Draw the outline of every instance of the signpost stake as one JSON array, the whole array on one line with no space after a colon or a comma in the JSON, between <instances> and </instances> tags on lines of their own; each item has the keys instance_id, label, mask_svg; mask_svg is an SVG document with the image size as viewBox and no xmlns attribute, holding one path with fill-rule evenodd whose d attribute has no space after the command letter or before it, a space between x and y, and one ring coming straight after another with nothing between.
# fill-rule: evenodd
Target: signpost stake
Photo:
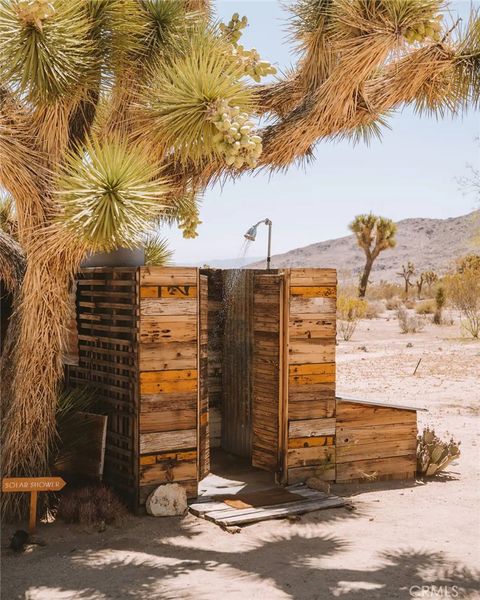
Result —
<instances>
[{"instance_id":1,"label":"signpost stake","mask_svg":"<svg viewBox=\"0 0 480 600\"><path fill-rule=\"evenodd\" d=\"M34 533L36 528L37 501L37 491L32 491L30 494L30 507L29 530L30 533Z\"/></svg>"}]
</instances>

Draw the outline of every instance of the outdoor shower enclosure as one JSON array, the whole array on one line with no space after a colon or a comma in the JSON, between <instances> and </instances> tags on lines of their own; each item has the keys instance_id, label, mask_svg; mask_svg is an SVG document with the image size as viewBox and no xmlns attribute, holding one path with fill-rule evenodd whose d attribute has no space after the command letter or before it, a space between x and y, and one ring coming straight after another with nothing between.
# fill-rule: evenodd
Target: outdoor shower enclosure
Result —
<instances>
[{"instance_id":1,"label":"outdoor shower enclosure","mask_svg":"<svg viewBox=\"0 0 480 600\"><path fill-rule=\"evenodd\" d=\"M192 268L84 268L77 281L77 322L79 346L78 366L67 369L70 385L91 383L98 388L100 410L109 416L104 479L124 494L134 509L140 509L151 491L164 482L177 482L185 487L189 496L196 496L198 483L210 470L210 448L220 446L232 453L249 459L252 465L271 472L278 483L297 483L314 474L329 480L335 479L335 354L336 272L332 269L305 269L224 271Z\"/></svg>"}]
</instances>

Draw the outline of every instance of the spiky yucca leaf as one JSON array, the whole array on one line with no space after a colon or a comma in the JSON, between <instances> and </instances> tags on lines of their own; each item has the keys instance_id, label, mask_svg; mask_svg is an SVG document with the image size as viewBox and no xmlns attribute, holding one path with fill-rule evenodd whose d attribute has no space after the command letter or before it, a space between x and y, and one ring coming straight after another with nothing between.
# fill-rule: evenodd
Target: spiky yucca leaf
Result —
<instances>
[{"instance_id":1,"label":"spiky yucca leaf","mask_svg":"<svg viewBox=\"0 0 480 600\"><path fill-rule=\"evenodd\" d=\"M167 240L158 234L155 234L147 238L145 245L145 265L150 266L167 266L172 263L173 251L169 248Z\"/></svg>"},{"instance_id":2,"label":"spiky yucca leaf","mask_svg":"<svg viewBox=\"0 0 480 600\"><path fill-rule=\"evenodd\" d=\"M61 218L65 225L75 236L91 245L92 250L110 250L121 246L130 247L136 246L144 234L152 229L154 220L165 208L162 198L167 191L167 185L160 176L158 167L152 164L143 148L115 138L102 142L94 138L87 141L84 152L70 154L59 178L57 195L63 210Z\"/></svg>"},{"instance_id":3,"label":"spiky yucca leaf","mask_svg":"<svg viewBox=\"0 0 480 600\"><path fill-rule=\"evenodd\" d=\"M36 24L25 20L18 8L19 4L10 0L0 0L0 55L2 59L0 67L0 78L17 86L35 103L46 103L71 94L91 71L94 65L91 41L89 37L90 23L83 3L66 0L54 0L54 13Z\"/></svg>"},{"instance_id":4,"label":"spiky yucca leaf","mask_svg":"<svg viewBox=\"0 0 480 600\"><path fill-rule=\"evenodd\" d=\"M251 113L253 108L253 92L242 79L242 70L232 57L231 46L225 43L212 29L196 28L167 56L157 63L149 78L149 84L145 87L139 117L141 124L139 134L149 134L160 148L175 150L175 158L184 163L190 161L201 163L214 157L216 152L214 137L218 132L211 120L219 103L223 100L247 113Z\"/></svg>"},{"instance_id":5,"label":"spiky yucca leaf","mask_svg":"<svg viewBox=\"0 0 480 600\"><path fill-rule=\"evenodd\" d=\"M12 196L0 189L0 229L10 236L16 239L18 232L18 225L15 213L15 204Z\"/></svg>"},{"instance_id":6,"label":"spiky yucca leaf","mask_svg":"<svg viewBox=\"0 0 480 600\"><path fill-rule=\"evenodd\" d=\"M156 55L159 50L163 50L168 47L179 34L185 33L186 23L186 12L185 3L177 0L140 0L141 17L144 22L144 30L142 34L141 45L141 52L145 57L150 58Z\"/></svg>"},{"instance_id":7,"label":"spiky yucca leaf","mask_svg":"<svg viewBox=\"0 0 480 600\"><path fill-rule=\"evenodd\" d=\"M470 103L477 108L480 104L480 9L475 9L471 14L468 23L464 29L460 31L459 38L459 46L454 66L455 78L456 83L459 89L459 94L463 99L465 105Z\"/></svg>"}]
</instances>

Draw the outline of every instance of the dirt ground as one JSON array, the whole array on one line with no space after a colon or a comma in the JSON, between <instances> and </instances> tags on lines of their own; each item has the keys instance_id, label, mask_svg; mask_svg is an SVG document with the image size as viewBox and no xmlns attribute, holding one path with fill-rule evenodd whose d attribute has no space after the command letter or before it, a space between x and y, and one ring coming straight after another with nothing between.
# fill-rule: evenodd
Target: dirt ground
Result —
<instances>
[{"instance_id":1,"label":"dirt ground","mask_svg":"<svg viewBox=\"0 0 480 600\"><path fill-rule=\"evenodd\" d=\"M480 564L479 410L480 404L480 343L463 339L458 322L451 326L428 325L422 334L400 335L396 320L384 318L361 322L352 340L338 345L338 395L394 401L428 409L429 413L419 413L420 426L432 424L438 432L450 434L461 441L462 457L443 476L429 481L378 483L334 487L334 492L350 497L356 510L335 509L303 515L298 521L278 520L249 526L233 536L210 523L193 517L162 519L130 517L125 527L98 532L58 523L40 526L39 534L47 544L21 556L4 549L13 527L4 528L1 599L55 600L192 599L321 600L334 597L346 600L386 600L416 598L480 598L480 581L476 569ZM417 373L412 373L421 357Z\"/></svg>"}]
</instances>

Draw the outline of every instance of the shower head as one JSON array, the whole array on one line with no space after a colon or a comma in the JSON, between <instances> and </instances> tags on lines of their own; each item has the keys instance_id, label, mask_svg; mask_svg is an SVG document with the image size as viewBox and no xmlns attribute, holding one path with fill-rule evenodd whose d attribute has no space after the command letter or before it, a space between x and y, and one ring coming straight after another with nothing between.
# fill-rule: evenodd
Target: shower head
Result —
<instances>
[{"instance_id":1,"label":"shower head","mask_svg":"<svg viewBox=\"0 0 480 600\"><path fill-rule=\"evenodd\" d=\"M255 225L251 227L250 227L246 233L244 235L245 238L250 241L255 241L257 233L257 226L259 225Z\"/></svg>"}]
</instances>

